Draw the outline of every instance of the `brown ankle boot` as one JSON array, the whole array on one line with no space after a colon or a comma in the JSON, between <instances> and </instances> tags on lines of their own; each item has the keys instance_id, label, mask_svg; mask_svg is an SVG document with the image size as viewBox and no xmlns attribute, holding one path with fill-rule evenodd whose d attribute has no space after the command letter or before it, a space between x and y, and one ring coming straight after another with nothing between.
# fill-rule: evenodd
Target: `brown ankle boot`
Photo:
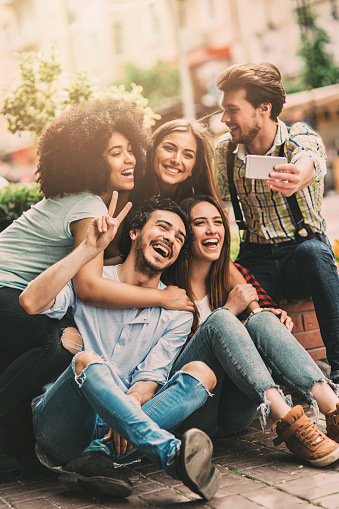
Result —
<instances>
[{"instance_id":1,"label":"brown ankle boot","mask_svg":"<svg viewBox=\"0 0 339 509\"><path fill-rule=\"evenodd\" d=\"M319 431L313 423L307 417L304 413L302 406L298 405L291 409L289 412L273 425L272 430L278 434L278 437L273 440L274 445L278 445L284 441L290 451L298 457L308 461L313 465L321 467L331 464L339 458L339 448L338 444Z\"/></svg>"},{"instance_id":2,"label":"brown ankle boot","mask_svg":"<svg viewBox=\"0 0 339 509\"><path fill-rule=\"evenodd\" d=\"M330 412L325 415L326 420L327 436L336 442L339 443L339 403L337 403L336 408L336 409Z\"/></svg>"}]
</instances>

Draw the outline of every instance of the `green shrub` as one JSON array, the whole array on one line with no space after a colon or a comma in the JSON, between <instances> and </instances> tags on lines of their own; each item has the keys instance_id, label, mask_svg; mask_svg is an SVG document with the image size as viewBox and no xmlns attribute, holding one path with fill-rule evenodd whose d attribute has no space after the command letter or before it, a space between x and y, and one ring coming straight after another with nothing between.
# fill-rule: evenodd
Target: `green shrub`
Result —
<instances>
[{"instance_id":1,"label":"green shrub","mask_svg":"<svg viewBox=\"0 0 339 509\"><path fill-rule=\"evenodd\" d=\"M235 261L239 252L240 245L240 241L239 232L237 231L231 231L231 239L230 252L230 256L232 261Z\"/></svg>"},{"instance_id":2,"label":"green shrub","mask_svg":"<svg viewBox=\"0 0 339 509\"><path fill-rule=\"evenodd\" d=\"M39 190L39 185L36 183L29 184L11 183L0 191L0 232L8 226L24 212L43 198Z\"/></svg>"}]
</instances>

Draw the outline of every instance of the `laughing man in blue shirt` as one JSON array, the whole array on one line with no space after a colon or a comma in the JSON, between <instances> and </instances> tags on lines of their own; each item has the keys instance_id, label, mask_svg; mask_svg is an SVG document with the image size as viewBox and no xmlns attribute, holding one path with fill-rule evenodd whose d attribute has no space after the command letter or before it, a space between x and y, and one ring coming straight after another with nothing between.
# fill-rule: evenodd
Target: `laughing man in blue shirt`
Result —
<instances>
[{"instance_id":1,"label":"laughing man in blue shirt","mask_svg":"<svg viewBox=\"0 0 339 509\"><path fill-rule=\"evenodd\" d=\"M133 455L144 454L174 478L180 479L193 491L208 500L213 497L220 483L219 473L211 463L212 447L210 439L202 431L193 429L184 434L182 441L170 434L184 419L205 402L216 381L213 372L202 362L191 362L167 382L169 371L191 328L192 314L184 311L167 310L159 307L140 309L106 309L85 304L74 293L71 282L62 288L86 262L93 258L108 245L127 211L123 211L116 219L112 218L116 200L114 195L108 216L93 221L85 241L67 257L51 267L30 284L21 296L21 304L30 313L44 312L54 318L61 318L70 307L83 340L85 351L77 354L71 364L37 404L34 411L34 430L38 444L51 458L65 465L58 480L72 488L93 494L127 497L132 493L130 480L118 474L112 463L134 447ZM190 230L185 215L173 201L153 198L144 203L126 219L122 245L127 257L123 264L104 268L105 277L128 285L165 289L160 280L162 272L186 252L190 244Z\"/></svg>"}]
</instances>

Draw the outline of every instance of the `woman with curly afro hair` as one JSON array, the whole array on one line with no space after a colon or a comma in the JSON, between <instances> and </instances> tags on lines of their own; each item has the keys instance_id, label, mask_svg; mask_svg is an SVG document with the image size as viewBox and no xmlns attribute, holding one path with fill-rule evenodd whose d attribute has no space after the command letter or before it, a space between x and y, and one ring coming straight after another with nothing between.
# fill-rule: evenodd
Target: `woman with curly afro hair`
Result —
<instances>
[{"instance_id":1,"label":"woman with curly afro hair","mask_svg":"<svg viewBox=\"0 0 339 509\"><path fill-rule=\"evenodd\" d=\"M62 258L83 241L88 227L93 218L107 214L107 208L111 200L113 191L120 192L116 213L120 212L128 201L130 192L134 186L134 173L143 172L145 153L150 141L150 132L144 125L144 112L134 104L121 100L105 98L79 104L52 121L45 129L39 142L37 176L44 199L34 206L0 234L0 348L15 353L16 358L0 376L0 417L6 416L10 410L36 392L46 383L58 376L69 364L73 354L82 347L82 341L71 327L63 337L63 329L73 324L68 320L53 320L44 315L30 316L19 304L19 294L37 275ZM141 306L145 300L137 295L135 302L111 281L102 279L103 256L91 262L89 271L86 266L74 283L82 299L98 305L117 306ZM19 477L19 469L16 460L0 453L0 483Z\"/></svg>"}]
</instances>

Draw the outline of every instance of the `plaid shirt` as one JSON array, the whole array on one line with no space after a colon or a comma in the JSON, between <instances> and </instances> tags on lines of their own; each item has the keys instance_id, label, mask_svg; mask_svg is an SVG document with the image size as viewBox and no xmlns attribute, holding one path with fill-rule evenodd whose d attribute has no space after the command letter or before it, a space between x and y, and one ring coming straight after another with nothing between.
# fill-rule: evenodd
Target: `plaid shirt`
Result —
<instances>
[{"instance_id":1,"label":"plaid shirt","mask_svg":"<svg viewBox=\"0 0 339 509\"><path fill-rule=\"evenodd\" d=\"M248 284L250 284L256 289L259 300L258 302L259 306L263 308L267 307L278 308L278 306L264 290L256 279L248 270L237 263L234 264L238 270L243 276Z\"/></svg>"},{"instance_id":2,"label":"plaid shirt","mask_svg":"<svg viewBox=\"0 0 339 509\"><path fill-rule=\"evenodd\" d=\"M265 308L278 308L278 305L272 300L261 286L256 279L248 270L237 263L234 264L238 270L243 276L246 281L246 283L251 284L256 289L259 299L258 303L260 307ZM181 350L182 351L190 340L196 331L197 330L192 330L188 336L186 341ZM243 324L246 320L242 320Z\"/></svg>"},{"instance_id":3,"label":"plaid shirt","mask_svg":"<svg viewBox=\"0 0 339 509\"><path fill-rule=\"evenodd\" d=\"M239 144L235 150L234 175L234 180L238 196L240 200L245 220L249 230L248 241L261 244L282 242L294 240L295 224L286 199L281 193L270 190L265 181L245 178L245 162L246 150L245 145ZM324 182L324 176L326 172L326 157L324 148L321 138L304 123L294 123L289 133L286 125L278 119L277 123L278 129L273 145L266 155L278 156L281 145L285 143L285 154L289 162L294 164L302 157L307 156L313 158L316 174L314 181L304 189L295 193L306 224L310 225L313 231L324 233L326 226L320 212L322 202ZM226 156L228 144L231 138L230 132L220 137L216 148L222 199L231 202L227 177L227 167Z\"/></svg>"}]
</instances>

